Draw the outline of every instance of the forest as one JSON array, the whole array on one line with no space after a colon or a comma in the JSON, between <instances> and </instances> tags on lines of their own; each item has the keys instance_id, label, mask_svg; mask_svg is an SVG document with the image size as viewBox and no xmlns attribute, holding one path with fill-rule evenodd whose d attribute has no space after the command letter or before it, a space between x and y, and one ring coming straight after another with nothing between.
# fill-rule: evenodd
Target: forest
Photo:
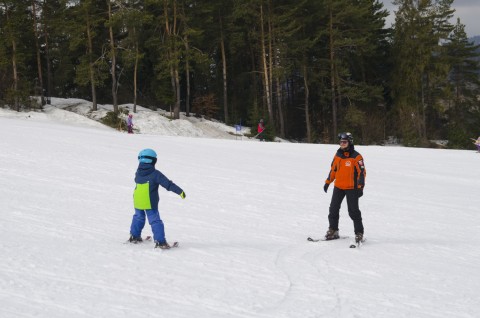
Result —
<instances>
[{"instance_id":1,"label":"forest","mask_svg":"<svg viewBox=\"0 0 480 318\"><path fill-rule=\"evenodd\" d=\"M180 113L219 120L231 125L255 126L260 118L265 120L269 138L275 136L300 142L317 143L335 142L338 132L350 131L360 144L381 144L392 137L407 146L432 147L432 140L448 140L449 148L472 148L471 139L480 135L480 48L466 35L464 23L454 17L453 0L396 0L395 23L387 27L385 21L389 13L378 0L0 0L0 106L18 111L41 110L51 97L82 98L92 102L92 111L97 111L97 104L112 104L114 117L122 112L120 105L132 102L134 113L138 106L171 111L172 120L180 118Z\"/></svg>"}]
</instances>

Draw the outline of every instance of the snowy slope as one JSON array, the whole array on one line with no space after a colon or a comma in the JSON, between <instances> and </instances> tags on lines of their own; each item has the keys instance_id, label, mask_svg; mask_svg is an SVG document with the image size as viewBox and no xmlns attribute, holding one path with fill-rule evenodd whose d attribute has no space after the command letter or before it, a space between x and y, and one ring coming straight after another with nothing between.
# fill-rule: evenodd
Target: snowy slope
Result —
<instances>
[{"instance_id":1,"label":"snowy slope","mask_svg":"<svg viewBox=\"0 0 480 318\"><path fill-rule=\"evenodd\" d=\"M153 111L147 108L141 106L137 106L137 112L133 114L133 104L125 104L118 107L129 110L129 113L133 115L134 129L136 133L147 134L159 134L169 136L181 136L211 138L230 139L240 139L240 136L235 136L235 134L249 134L250 128L242 127L241 131L237 132L234 127L228 126L221 123L194 117L193 116L187 117L181 113L181 119L173 121L168 118L171 114L163 110ZM57 114L55 118L70 122L75 121L78 117L78 123L84 124L88 124L89 121L98 124L95 120L99 120L105 116L107 112L113 110L113 105L98 105L98 110L94 112L91 111L92 106L91 102L79 99L74 99L52 98L52 106L48 105L45 107L48 114L53 113ZM71 116L72 112L82 116ZM69 112L59 111L61 110L68 110Z\"/></svg>"},{"instance_id":2,"label":"snowy slope","mask_svg":"<svg viewBox=\"0 0 480 318\"><path fill-rule=\"evenodd\" d=\"M159 129L153 133L129 135L85 121L83 116L53 108L41 114L0 111L0 150L0 317L239 317L341 317L477 317L480 311L479 242L480 236L480 183L479 154L472 151L417 149L398 147L356 146L366 159L367 185L360 203L368 242L360 249L348 249L349 240L314 243L306 242L306 236L322 236L328 226L327 217L331 190L325 195L322 188L336 146L281 143L261 143L252 141L168 136ZM159 156L157 167L186 191L188 197L183 201L175 194L161 190L160 211L166 226L167 239L181 241L181 248L168 251L154 250L152 242L139 245L123 244L128 237L131 218L133 182L138 151L146 147L154 148ZM343 203L340 226L341 234L353 237L353 227ZM143 235L152 233L147 223Z\"/></svg>"}]
</instances>

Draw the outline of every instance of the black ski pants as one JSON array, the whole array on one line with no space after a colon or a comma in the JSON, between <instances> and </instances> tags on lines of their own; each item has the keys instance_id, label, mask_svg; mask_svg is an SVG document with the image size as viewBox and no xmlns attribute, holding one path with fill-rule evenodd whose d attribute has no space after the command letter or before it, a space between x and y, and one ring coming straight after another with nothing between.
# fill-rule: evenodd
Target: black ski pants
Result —
<instances>
[{"instance_id":1,"label":"black ski pants","mask_svg":"<svg viewBox=\"0 0 480 318\"><path fill-rule=\"evenodd\" d=\"M359 208L359 199L358 194L356 189L344 190L334 187L333 192L331 203L330 205L328 218L329 220L329 226L331 229L338 230L339 217L339 213L342 202L346 195L347 200L348 210L350 218L353 220L355 233L364 233L364 228L363 226L361 212Z\"/></svg>"}]
</instances>

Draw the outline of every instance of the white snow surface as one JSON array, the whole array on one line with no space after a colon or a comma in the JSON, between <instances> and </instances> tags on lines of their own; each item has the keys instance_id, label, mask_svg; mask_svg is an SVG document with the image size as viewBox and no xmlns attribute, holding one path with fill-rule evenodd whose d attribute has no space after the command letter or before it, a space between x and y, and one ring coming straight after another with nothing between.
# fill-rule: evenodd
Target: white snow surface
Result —
<instances>
[{"instance_id":1,"label":"white snow surface","mask_svg":"<svg viewBox=\"0 0 480 318\"><path fill-rule=\"evenodd\" d=\"M193 317L197 318L364 317L480 317L480 195L480 154L472 151L421 149L357 145L356 149L364 156L367 170L366 189L360 201L367 241L361 248L349 249L354 227L343 202L339 232L350 239L316 243L306 241L307 236L322 237L328 226L327 218L332 189L325 194L322 188L337 146L320 144L262 143L226 134L232 127L209 123L209 133L188 120L162 122L156 117L147 125L149 110L143 109L133 117L143 133L130 135L104 126L80 114L64 110L62 106L74 101L57 99L43 112L18 113L0 109L0 170L0 317ZM186 200L161 188L159 209L166 228L167 240L180 242L180 248L165 251L154 249L154 243L126 244L133 212L132 199L138 151L148 147L158 152L157 168L186 191ZM147 222L142 235L152 235Z\"/></svg>"}]
</instances>

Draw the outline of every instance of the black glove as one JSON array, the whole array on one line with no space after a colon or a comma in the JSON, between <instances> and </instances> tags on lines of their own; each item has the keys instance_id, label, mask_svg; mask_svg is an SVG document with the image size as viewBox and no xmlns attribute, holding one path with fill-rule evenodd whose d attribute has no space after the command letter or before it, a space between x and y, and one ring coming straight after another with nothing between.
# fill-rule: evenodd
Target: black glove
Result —
<instances>
[{"instance_id":1,"label":"black glove","mask_svg":"<svg viewBox=\"0 0 480 318\"><path fill-rule=\"evenodd\" d=\"M357 189L357 194L358 198L362 197L363 195L363 190L364 189L361 188Z\"/></svg>"},{"instance_id":2,"label":"black glove","mask_svg":"<svg viewBox=\"0 0 480 318\"><path fill-rule=\"evenodd\" d=\"M330 184L325 183L325 184L323 188L325 193L327 193L328 188Z\"/></svg>"}]
</instances>

